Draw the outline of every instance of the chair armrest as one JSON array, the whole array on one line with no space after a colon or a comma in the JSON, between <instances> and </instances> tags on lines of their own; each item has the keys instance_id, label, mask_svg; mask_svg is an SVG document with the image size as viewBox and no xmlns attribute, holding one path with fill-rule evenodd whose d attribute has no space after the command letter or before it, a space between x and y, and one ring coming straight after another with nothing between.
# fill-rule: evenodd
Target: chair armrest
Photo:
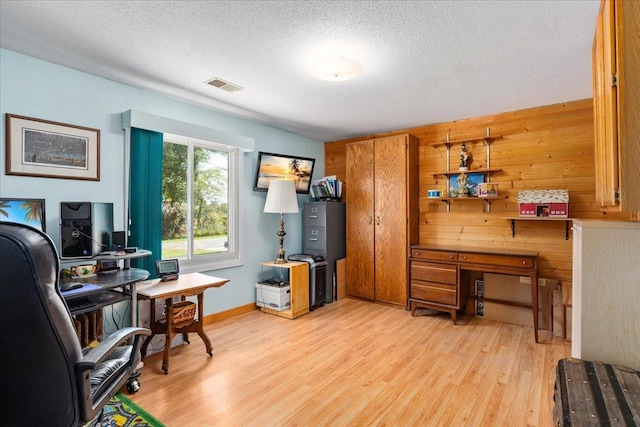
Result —
<instances>
[{"instance_id":1,"label":"chair armrest","mask_svg":"<svg viewBox=\"0 0 640 427\"><path fill-rule=\"evenodd\" d=\"M76 364L76 370L79 374L84 371L94 369L96 365L103 361L111 354L113 350L134 336L136 340L139 340L141 336L147 336L151 334L150 330L145 328L131 327L127 327L118 330L111 334L83 357L81 361Z\"/></svg>"}]
</instances>

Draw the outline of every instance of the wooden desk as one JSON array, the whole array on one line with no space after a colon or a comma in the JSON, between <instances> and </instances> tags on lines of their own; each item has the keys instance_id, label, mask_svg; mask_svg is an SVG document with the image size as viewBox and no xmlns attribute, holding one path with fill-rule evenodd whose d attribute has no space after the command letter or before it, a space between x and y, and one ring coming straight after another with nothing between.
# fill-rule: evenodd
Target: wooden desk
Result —
<instances>
[{"instance_id":1,"label":"wooden desk","mask_svg":"<svg viewBox=\"0 0 640 427\"><path fill-rule=\"evenodd\" d=\"M140 299L150 299L150 328L152 332L143 344L141 351L142 357L145 357L148 346L154 335L162 333L166 335L163 357L162 369L168 375L169 359L169 353L172 341L176 334L182 333L186 342L189 343L188 332L196 332L201 338L205 344L207 353L212 356L212 346L210 341L203 329L203 295L205 290L212 287L221 287L230 280L197 273L179 275L177 280L157 283L149 286L139 286L138 295ZM183 301L186 296L197 296L197 318L191 321L174 324L171 316L173 304L172 297L179 295ZM167 318L156 321L155 317L155 302L156 298L165 298Z\"/></svg>"},{"instance_id":2,"label":"wooden desk","mask_svg":"<svg viewBox=\"0 0 640 427\"><path fill-rule=\"evenodd\" d=\"M538 252L522 251L508 253L496 250L472 248L416 245L410 247L411 253L409 260L410 279L407 286L410 309L414 315L416 307L420 307L449 312L455 325L458 310L463 310L466 303L468 286L461 287L461 271L472 271L530 277L531 284L532 302L535 342L538 343ZM510 304L510 301L490 300L495 303Z\"/></svg>"}]
</instances>

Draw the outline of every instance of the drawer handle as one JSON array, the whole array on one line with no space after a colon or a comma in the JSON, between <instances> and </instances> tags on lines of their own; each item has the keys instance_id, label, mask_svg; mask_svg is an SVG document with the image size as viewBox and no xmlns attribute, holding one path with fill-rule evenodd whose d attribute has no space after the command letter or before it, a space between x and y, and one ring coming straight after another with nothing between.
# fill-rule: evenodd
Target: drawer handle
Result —
<instances>
[{"instance_id":1,"label":"drawer handle","mask_svg":"<svg viewBox=\"0 0 640 427\"><path fill-rule=\"evenodd\" d=\"M317 219L318 217L318 215L309 215L309 218L313 219Z\"/></svg>"},{"instance_id":2,"label":"drawer handle","mask_svg":"<svg viewBox=\"0 0 640 427\"><path fill-rule=\"evenodd\" d=\"M318 238L308 238L309 241L318 241Z\"/></svg>"},{"instance_id":3,"label":"drawer handle","mask_svg":"<svg viewBox=\"0 0 640 427\"><path fill-rule=\"evenodd\" d=\"M465 260L468 258L465 256L462 257L464 261Z\"/></svg>"},{"instance_id":4,"label":"drawer handle","mask_svg":"<svg viewBox=\"0 0 640 427\"><path fill-rule=\"evenodd\" d=\"M450 260L453 260L454 258L453 254L452 256L451 254L449 257Z\"/></svg>"},{"instance_id":5,"label":"drawer handle","mask_svg":"<svg viewBox=\"0 0 640 427\"><path fill-rule=\"evenodd\" d=\"M523 265L526 265L526 261L524 259L522 262Z\"/></svg>"}]
</instances>

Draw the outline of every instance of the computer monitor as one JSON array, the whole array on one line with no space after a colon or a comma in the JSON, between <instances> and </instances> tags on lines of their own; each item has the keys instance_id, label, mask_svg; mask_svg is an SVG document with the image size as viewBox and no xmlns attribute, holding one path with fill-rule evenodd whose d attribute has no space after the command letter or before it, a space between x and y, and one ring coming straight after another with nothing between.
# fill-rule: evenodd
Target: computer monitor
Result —
<instances>
[{"instance_id":1,"label":"computer monitor","mask_svg":"<svg viewBox=\"0 0 640 427\"><path fill-rule=\"evenodd\" d=\"M46 232L45 207L45 199L15 198L0 198L0 222L11 222L25 224Z\"/></svg>"}]
</instances>

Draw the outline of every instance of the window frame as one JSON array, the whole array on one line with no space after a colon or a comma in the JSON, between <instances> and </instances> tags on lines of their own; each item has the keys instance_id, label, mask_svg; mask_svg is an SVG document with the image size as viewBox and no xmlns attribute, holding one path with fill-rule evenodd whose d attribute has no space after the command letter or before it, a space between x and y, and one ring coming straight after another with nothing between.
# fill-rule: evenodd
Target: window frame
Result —
<instances>
[{"instance_id":1,"label":"window frame","mask_svg":"<svg viewBox=\"0 0 640 427\"><path fill-rule=\"evenodd\" d=\"M182 273L203 272L239 266L244 264L244 251L241 243L243 235L243 198L241 189L243 185L243 152L240 148L205 140L168 133L163 133L163 142L182 144L188 146L188 165L189 171L187 187L187 197L189 209L187 223L190 236L188 238L188 252L192 251L193 242L192 233L193 216L192 209L193 187L193 148L198 147L227 152L229 156L228 175L228 252L208 254L186 259L180 257L180 269Z\"/></svg>"}]
</instances>

